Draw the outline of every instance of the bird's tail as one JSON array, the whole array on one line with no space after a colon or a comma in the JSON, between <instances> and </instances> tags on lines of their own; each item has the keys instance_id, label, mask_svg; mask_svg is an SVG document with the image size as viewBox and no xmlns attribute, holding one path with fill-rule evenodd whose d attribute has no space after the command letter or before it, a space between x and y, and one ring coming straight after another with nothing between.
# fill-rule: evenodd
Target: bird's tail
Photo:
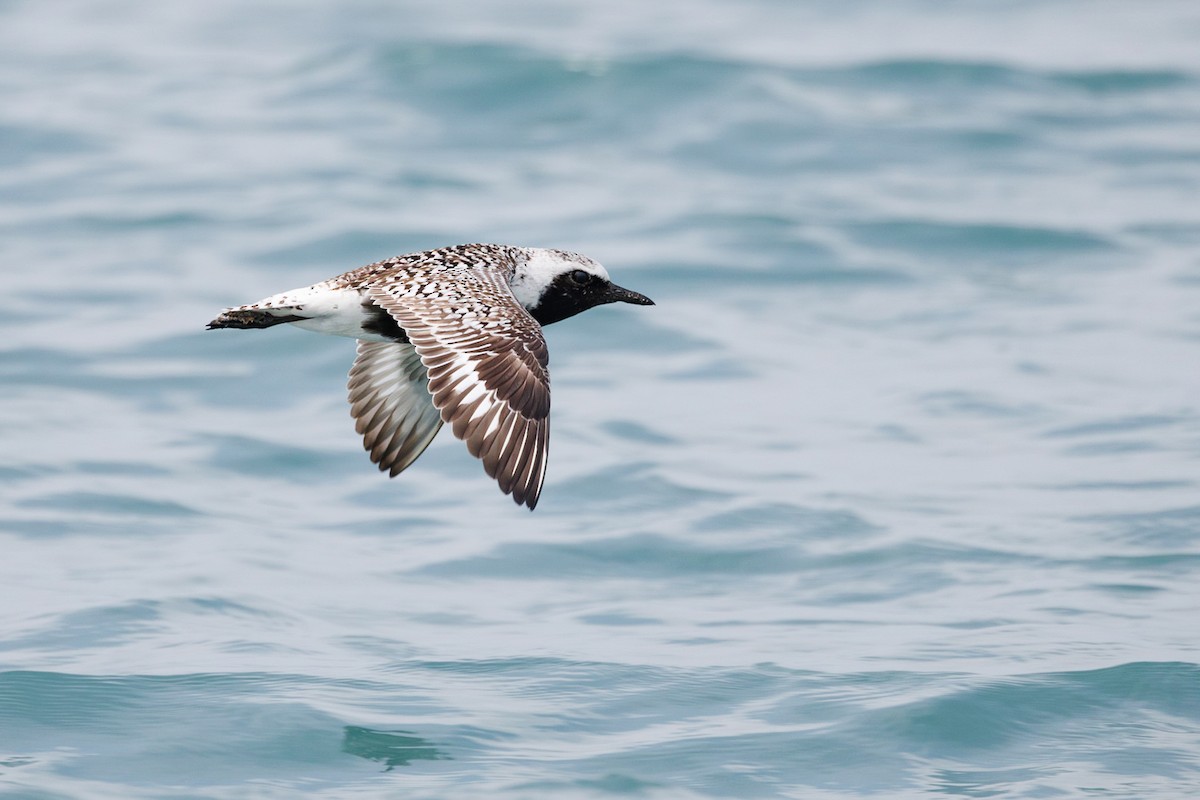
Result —
<instances>
[{"instance_id":1,"label":"bird's tail","mask_svg":"<svg viewBox=\"0 0 1200 800\"><path fill-rule=\"evenodd\" d=\"M273 308L269 309L249 307L240 307L226 310L206 326L208 330L225 328L238 329L259 329L302 320L307 318L293 314L286 308Z\"/></svg>"}]
</instances>

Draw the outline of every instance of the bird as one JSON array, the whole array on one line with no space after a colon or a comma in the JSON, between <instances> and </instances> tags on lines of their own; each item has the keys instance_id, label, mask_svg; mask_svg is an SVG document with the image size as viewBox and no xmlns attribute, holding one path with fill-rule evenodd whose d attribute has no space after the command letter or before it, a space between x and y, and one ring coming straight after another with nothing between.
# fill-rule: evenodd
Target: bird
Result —
<instances>
[{"instance_id":1,"label":"bird","mask_svg":"<svg viewBox=\"0 0 1200 800\"><path fill-rule=\"evenodd\" d=\"M482 463L485 471L514 502L532 511L538 504L546 474L549 438L550 389L548 348L541 328L600 305L618 302L649 306L655 303L643 294L615 285L602 265L582 254L556 249L475 243L445 247L383 259L310 286L277 294L251 304L228 308L207 325L207 329L261 329L282 325L357 339L357 353L347 382L351 414L371 461L394 478L419 458L445 423Z\"/></svg>"}]
</instances>

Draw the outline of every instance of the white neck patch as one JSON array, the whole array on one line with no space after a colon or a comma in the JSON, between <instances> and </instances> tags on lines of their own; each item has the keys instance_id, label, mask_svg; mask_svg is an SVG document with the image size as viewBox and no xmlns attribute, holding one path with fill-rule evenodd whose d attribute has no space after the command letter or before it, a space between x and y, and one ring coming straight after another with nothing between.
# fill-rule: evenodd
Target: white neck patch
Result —
<instances>
[{"instance_id":1,"label":"white neck patch","mask_svg":"<svg viewBox=\"0 0 1200 800\"><path fill-rule=\"evenodd\" d=\"M541 248L518 248L527 255L527 260L517 266L509 287L517 300L527 309L536 308L546 290L559 275L578 269L608 280L608 273L600 264L585 256L564 251Z\"/></svg>"}]
</instances>

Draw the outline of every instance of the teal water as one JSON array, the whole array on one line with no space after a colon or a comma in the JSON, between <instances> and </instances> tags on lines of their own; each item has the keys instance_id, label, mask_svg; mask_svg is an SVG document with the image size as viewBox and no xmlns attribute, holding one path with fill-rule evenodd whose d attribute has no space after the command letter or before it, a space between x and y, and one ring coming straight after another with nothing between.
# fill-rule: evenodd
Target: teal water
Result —
<instances>
[{"instance_id":1,"label":"teal water","mask_svg":"<svg viewBox=\"0 0 1200 800\"><path fill-rule=\"evenodd\" d=\"M1200 7L1191 2L766 2L420 4L369 2L258 3L0 2L0 796L27 798L1011 798L1187 798L1200 794ZM562 247L590 254L658 306L601 308L548 329L556 403L549 479L533 515L504 499L461 445L445 434L401 479L384 479L362 454L343 396L354 344L301 331L204 332L216 311L396 254L470 240Z\"/></svg>"}]
</instances>

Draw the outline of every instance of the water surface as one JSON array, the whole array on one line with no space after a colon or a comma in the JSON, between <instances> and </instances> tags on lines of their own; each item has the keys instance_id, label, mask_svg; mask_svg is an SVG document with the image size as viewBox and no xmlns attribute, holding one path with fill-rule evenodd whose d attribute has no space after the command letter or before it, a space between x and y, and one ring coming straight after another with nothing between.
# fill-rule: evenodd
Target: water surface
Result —
<instances>
[{"instance_id":1,"label":"water surface","mask_svg":"<svg viewBox=\"0 0 1200 800\"><path fill-rule=\"evenodd\" d=\"M1200 11L1187 2L928 2L485 4L175 2L103 2L0 3L0 534L0 795L34 798L468 797L533 798L1189 797L1200 791L1200 217ZM215 312L398 253L470 240L558 247L587 252L658 306L602 308L550 328L555 408L549 479L535 514L513 506L452 437L442 436L410 471L390 482L362 454L343 397L354 344L299 331L204 332Z\"/></svg>"}]
</instances>

